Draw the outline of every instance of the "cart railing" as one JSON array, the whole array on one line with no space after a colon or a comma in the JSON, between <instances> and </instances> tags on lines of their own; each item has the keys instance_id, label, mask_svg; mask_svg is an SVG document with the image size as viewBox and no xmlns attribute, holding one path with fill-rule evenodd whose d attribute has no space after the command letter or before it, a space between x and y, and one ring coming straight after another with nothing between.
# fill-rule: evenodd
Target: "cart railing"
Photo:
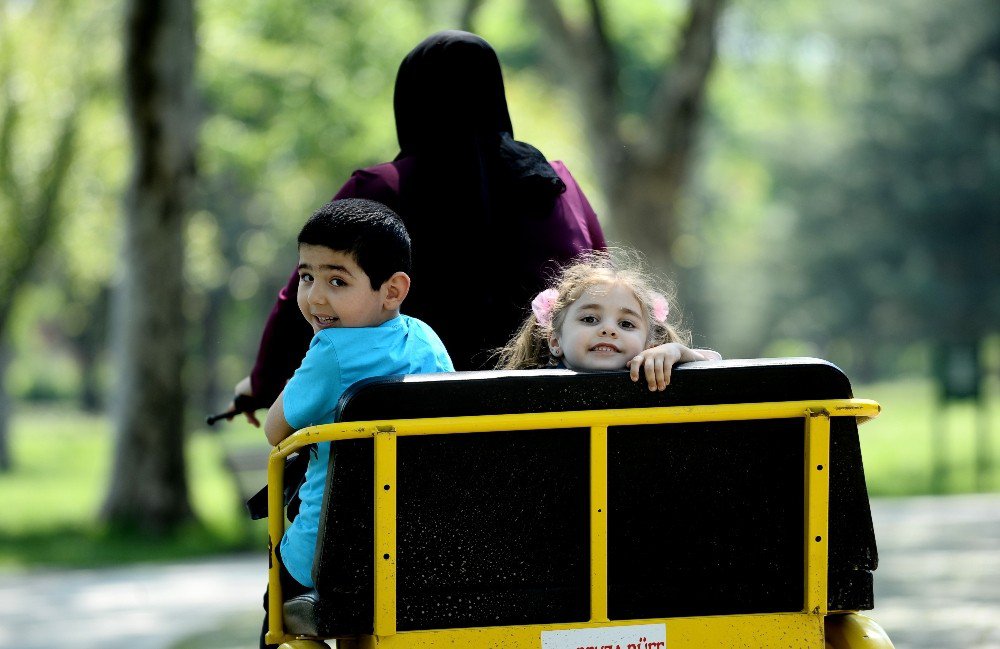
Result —
<instances>
[{"instance_id":1,"label":"cart railing","mask_svg":"<svg viewBox=\"0 0 1000 649\"><path fill-rule=\"evenodd\" d=\"M282 595L275 551L284 531L283 498L284 458L307 445L322 442L373 438L374 446L375 549L374 554L374 634L382 644L396 635L396 455L397 437L577 428L590 430L590 622L567 625L544 625L552 629L609 626L608 610L607 507L608 485L608 428L636 425L802 418L804 425L804 585L803 615L818 619L820 631L827 606L830 422L831 417L854 417L861 423L877 416L881 408L877 402L858 398L821 400L552 412L334 423L306 428L286 438L272 451L268 462L269 612L268 643L278 643L288 639L283 628ZM400 635L418 634L424 647L434 633L453 633L452 641L482 643L493 636L513 641L518 632L531 634L537 644L539 628L509 628L405 632ZM745 625L758 631L764 616L722 616L732 632ZM817 619L795 621L814 628Z\"/></svg>"}]
</instances>

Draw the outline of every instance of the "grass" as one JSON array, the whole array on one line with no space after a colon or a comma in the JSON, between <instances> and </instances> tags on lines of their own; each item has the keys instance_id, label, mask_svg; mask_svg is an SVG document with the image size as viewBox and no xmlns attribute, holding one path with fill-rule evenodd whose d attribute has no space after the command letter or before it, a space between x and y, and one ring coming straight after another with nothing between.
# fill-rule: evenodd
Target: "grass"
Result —
<instances>
[{"instance_id":1,"label":"grass","mask_svg":"<svg viewBox=\"0 0 1000 649\"><path fill-rule=\"evenodd\" d=\"M251 522L240 509L238 491L231 477L221 468L224 444L243 443L248 431L235 431L223 437L197 431L191 436L187 451L190 495L198 520L168 538L158 538L140 533L113 533L96 522L107 484L112 455L111 430L108 419L67 409L19 409L14 416L11 435L14 470L0 476L0 493L5 506L0 522L0 569L6 570L36 566L89 567L144 561L159 561L264 548L266 533L263 522ZM251 434L264 446L263 436L255 432Z\"/></svg>"},{"instance_id":2,"label":"grass","mask_svg":"<svg viewBox=\"0 0 1000 649\"><path fill-rule=\"evenodd\" d=\"M222 435L199 430L191 434L188 451L191 500L200 521L166 539L110 533L95 522L106 487L112 452L110 425L106 419L69 410L20 408L14 416L12 431L13 472L0 475L0 497L5 505L0 522L0 571L36 566L87 567L143 561L160 561L244 550L263 551L266 533L263 521L249 522L242 510L235 482L223 468L222 456L226 448L265 445L261 433L244 423L227 424ZM869 489L872 496L898 496L1000 489L1000 399L994 386L988 409L992 468L984 485L975 480L976 413L972 403L960 404L947 408L947 474L939 489L933 483L933 437L943 419L936 413L931 384L925 381L898 381L855 387L855 396L878 400L884 408L879 418L861 427L861 440Z\"/></svg>"},{"instance_id":3,"label":"grass","mask_svg":"<svg viewBox=\"0 0 1000 649\"><path fill-rule=\"evenodd\" d=\"M854 387L855 397L873 399L879 402L883 409L879 417L863 425L859 430L868 489L872 496L903 496L923 494L965 493L1000 489L1000 398L994 382L987 382L987 392L991 397L983 411L977 411L976 405L968 401L954 403L938 410L932 383L920 380L904 380ZM939 485L934 484L935 444L943 444L944 452L940 461L945 470ZM977 463L984 460L990 469L977 475ZM987 453L977 453L977 447L984 440ZM984 430L989 434L980 436Z\"/></svg>"}]
</instances>

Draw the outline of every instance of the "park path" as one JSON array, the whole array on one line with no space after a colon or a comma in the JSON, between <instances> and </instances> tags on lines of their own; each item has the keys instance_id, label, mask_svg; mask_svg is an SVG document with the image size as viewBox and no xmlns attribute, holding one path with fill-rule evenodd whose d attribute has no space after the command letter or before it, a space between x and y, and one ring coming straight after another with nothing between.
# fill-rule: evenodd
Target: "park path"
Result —
<instances>
[{"instance_id":1,"label":"park path","mask_svg":"<svg viewBox=\"0 0 1000 649\"><path fill-rule=\"evenodd\" d=\"M259 611L257 625L262 615L262 599L266 581L266 555L261 554L163 565L143 565L112 569L61 571L42 571L0 576L0 648L37 649L164 649L193 634L214 628L230 616L244 612ZM253 641L243 647L256 647L257 632L251 628L248 637Z\"/></svg>"},{"instance_id":2,"label":"park path","mask_svg":"<svg viewBox=\"0 0 1000 649\"><path fill-rule=\"evenodd\" d=\"M36 649L58 647L65 649L252 649L256 644L265 572L265 557L253 555L166 565L132 566L123 569L37 572L0 576L0 648ZM885 628L898 649L1000 649L1000 494L873 501L872 506L881 563L875 575L876 609L869 614Z\"/></svg>"},{"instance_id":3,"label":"park path","mask_svg":"<svg viewBox=\"0 0 1000 649\"><path fill-rule=\"evenodd\" d=\"M898 649L1000 649L1000 493L962 496L909 498L897 500L874 500L872 507L880 563L875 575L875 609L869 613L886 631Z\"/></svg>"}]
</instances>

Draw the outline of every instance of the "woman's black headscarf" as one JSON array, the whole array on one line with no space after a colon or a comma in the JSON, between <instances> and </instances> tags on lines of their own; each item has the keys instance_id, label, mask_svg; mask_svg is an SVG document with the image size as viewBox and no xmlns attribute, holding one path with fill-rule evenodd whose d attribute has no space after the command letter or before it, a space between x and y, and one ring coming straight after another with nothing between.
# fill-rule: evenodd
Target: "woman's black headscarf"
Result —
<instances>
[{"instance_id":1,"label":"woman's black headscarf","mask_svg":"<svg viewBox=\"0 0 1000 649\"><path fill-rule=\"evenodd\" d=\"M400 152L396 159L409 170L401 179L399 208L413 239L413 288L402 310L431 324L446 343L458 370L489 366L483 350L503 345L516 327L540 280L520 253L519 241L532 233L531 223L548 217L558 196L567 188L540 151L530 145L514 140L499 61L493 48L482 38L463 31L444 31L432 35L415 47L402 61L396 78L394 106Z\"/></svg>"},{"instance_id":2,"label":"woman's black headscarf","mask_svg":"<svg viewBox=\"0 0 1000 649\"><path fill-rule=\"evenodd\" d=\"M479 162L482 184L481 191L488 192L501 180L511 189L528 194L535 200L550 201L565 190L565 186L539 151L531 145L514 140L499 61L493 48L481 37L467 32L450 30L437 33L424 40L406 56L400 66L395 84L394 107L400 152L397 159L412 156L429 159L442 167L436 171L444 177L460 163ZM490 203L488 195L482 197L484 203ZM503 177L489 177L498 173Z\"/></svg>"}]
</instances>

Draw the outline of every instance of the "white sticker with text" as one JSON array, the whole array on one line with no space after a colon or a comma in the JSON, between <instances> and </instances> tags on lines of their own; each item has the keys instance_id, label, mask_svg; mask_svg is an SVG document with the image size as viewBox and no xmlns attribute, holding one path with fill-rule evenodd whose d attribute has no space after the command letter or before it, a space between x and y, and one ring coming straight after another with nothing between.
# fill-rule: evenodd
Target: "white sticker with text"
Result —
<instances>
[{"instance_id":1,"label":"white sticker with text","mask_svg":"<svg viewBox=\"0 0 1000 649\"><path fill-rule=\"evenodd\" d=\"M666 627L663 623L639 625L543 631L541 633L542 649L666 649Z\"/></svg>"}]
</instances>

